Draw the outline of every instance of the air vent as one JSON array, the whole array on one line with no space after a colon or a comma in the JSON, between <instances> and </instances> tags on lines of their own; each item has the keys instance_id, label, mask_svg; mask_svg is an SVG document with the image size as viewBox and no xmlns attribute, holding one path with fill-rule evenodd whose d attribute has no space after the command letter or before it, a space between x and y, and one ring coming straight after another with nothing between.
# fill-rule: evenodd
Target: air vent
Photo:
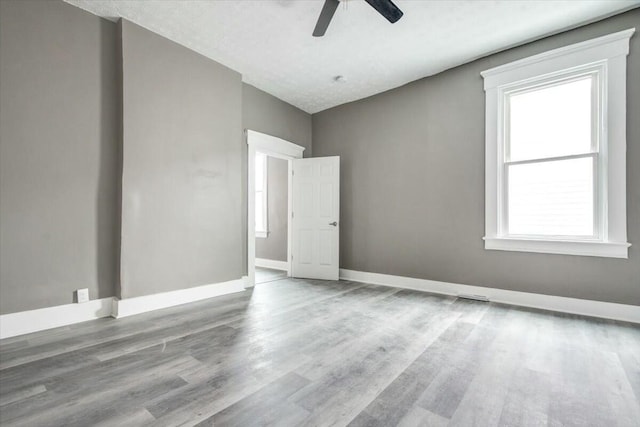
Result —
<instances>
[{"instance_id":1,"label":"air vent","mask_svg":"<svg viewBox=\"0 0 640 427\"><path fill-rule=\"evenodd\" d=\"M460 294L456 296L459 298L485 302L489 302L490 301L488 297L482 295L464 294Z\"/></svg>"}]
</instances>

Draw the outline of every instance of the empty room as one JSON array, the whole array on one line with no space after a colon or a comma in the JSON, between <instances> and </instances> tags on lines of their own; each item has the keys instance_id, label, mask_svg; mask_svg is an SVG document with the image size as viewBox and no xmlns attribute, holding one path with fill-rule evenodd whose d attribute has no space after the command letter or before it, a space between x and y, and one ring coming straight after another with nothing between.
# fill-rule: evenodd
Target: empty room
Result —
<instances>
[{"instance_id":1,"label":"empty room","mask_svg":"<svg viewBox=\"0 0 640 427\"><path fill-rule=\"evenodd\" d=\"M549 426L640 427L640 0L0 0L0 426L479 426Z\"/></svg>"}]
</instances>

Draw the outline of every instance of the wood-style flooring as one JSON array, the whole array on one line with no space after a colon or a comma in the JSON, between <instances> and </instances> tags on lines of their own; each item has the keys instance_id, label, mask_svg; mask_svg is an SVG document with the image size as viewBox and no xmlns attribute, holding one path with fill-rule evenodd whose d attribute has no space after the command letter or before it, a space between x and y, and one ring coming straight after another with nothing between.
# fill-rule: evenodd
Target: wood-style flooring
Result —
<instances>
[{"instance_id":1,"label":"wood-style flooring","mask_svg":"<svg viewBox=\"0 0 640 427\"><path fill-rule=\"evenodd\" d=\"M259 284L277 280L285 279L287 276L287 272L285 271L266 268L260 267L255 267L255 283Z\"/></svg>"},{"instance_id":2,"label":"wood-style flooring","mask_svg":"<svg viewBox=\"0 0 640 427\"><path fill-rule=\"evenodd\" d=\"M122 319L103 319L0 341L0 423L4 426L81 426L199 425L208 426L298 425L409 426L640 426L640 328L636 325L533 310L358 283L284 279L263 284L250 291Z\"/></svg>"}]
</instances>

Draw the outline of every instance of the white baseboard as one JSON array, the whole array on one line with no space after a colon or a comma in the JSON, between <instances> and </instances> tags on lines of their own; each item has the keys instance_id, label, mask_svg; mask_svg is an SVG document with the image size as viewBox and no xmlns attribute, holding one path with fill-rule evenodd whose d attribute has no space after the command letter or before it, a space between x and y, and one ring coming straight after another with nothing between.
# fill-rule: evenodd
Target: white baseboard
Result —
<instances>
[{"instance_id":1,"label":"white baseboard","mask_svg":"<svg viewBox=\"0 0 640 427\"><path fill-rule=\"evenodd\" d=\"M258 267L268 268L277 270L288 271L288 263L285 261L271 260L269 259L255 258L255 266Z\"/></svg>"},{"instance_id":2,"label":"white baseboard","mask_svg":"<svg viewBox=\"0 0 640 427\"><path fill-rule=\"evenodd\" d=\"M7 338L110 316L119 318L232 293L244 291L247 279L242 279L151 295L121 300L110 297L79 304L70 304L20 312L0 315L0 339ZM640 323L640 306L611 303L514 291L389 275L340 269L340 279L449 295L481 295L494 302L623 321Z\"/></svg>"},{"instance_id":3,"label":"white baseboard","mask_svg":"<svg viewBox=\"0 0 640 427\"><path fill-rule=\"evenodd\" d=\"M138 297L121 299L122 300L114 299L113 304L112 316L116 318L120 318L151 311L170 307L232 293L245 291L245 279L239 279L230 281L167 292Z\"/></svg>"},{"instance_id":4,"label":"white baseboard","mask_svg":"<svg viewBox=\"0 0 640 427\"><path fill-rule=\"evenodd\" d=\"M69 304L13 313L0 315L0 339L26 334L96 319L111 316L112 312L112 303L114 298L110 297L101 299L91 300L85 303L79 303Z\"/></svg>"},{"instance_id":5,"label":"white baseboard","mask_svg":"<svg viewBox=\"0 0 640 427\"><path fill-rule=\"evenodd\" d=\"M340 279L396 287L455 296L462 295L478 295L487 297L492 302L501 303L602 318L631 322L640 324L640 306L563 297L491 288L412 278L407 277L340 269Z\"/></svg>"},{"instance_id":6,"label":"white baseboard","mask_svg":"<svg viewBox=\"0 0 640 427\"><path fill-rule=\"evenodd\" d=\"M246 276L241 279L145 296L120 300L114 297L92 300L86 303L61 305L39 309L0 315L0 339L12 337L110 316L119 318L187 303L232 293L244 291L247 281Z\"/></svg>"}]
</instances>

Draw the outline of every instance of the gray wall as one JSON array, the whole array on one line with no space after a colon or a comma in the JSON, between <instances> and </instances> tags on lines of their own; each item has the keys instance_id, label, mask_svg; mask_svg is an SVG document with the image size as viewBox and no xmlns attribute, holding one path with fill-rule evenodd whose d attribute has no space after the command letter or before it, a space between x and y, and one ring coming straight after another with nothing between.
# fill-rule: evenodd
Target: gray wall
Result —
<instances>
[{"instance_id":1,"label":"gray wall","mask_svg":"<svg viewBox=\"0 0 640 427\"><path fill-rule=\"evenodd\" d=\"M239 278L246 270L246 142L241 133L243 128L255 129L304 145L310 156L312 116L270 95L241 82L238 74L187 49L125 22L124 40L114 24L60 1L1 1L0 6L0 314L71 303L74 289L88 287L92 298L115 296L129 297ZM126 138L126 159L122 161L122 135ZM120 194L123 172L125 183L124 194ZM123 260L121 289L119 262ZM121 214L125 222L121 230Z\"/></svg>"},{"instance_id":2,"label":"gray wall","mask_svg":"<svg viewBox=\"0 0 640 427\"><path fill-rule=\"evenodd\" d=\"M122 24L123 100L123 142L121 294L125 298L220 282L240 278L243 272L241 159L242 147L242 87L240 74L179 45L124 20Z\"/></svg>"},{"instance_id":3,"label":"gray wall","mask_svg":"<svg viewBox=\"0 0 640 427\"><path fill-rule=\"evenodd\" d=\"M312 120L311 115L273 96L250 85L242 83L242 116L243 128L252 130L275 136L305 147L304 157L312 157ZM243 196L242 212L243 236L243 257L245 261L243 270L246 275L247 241L246 197ZM245 137L242 150L242 181L243 195L246 194L247 184L246 180L247 174L247 150Z\"/></svg>"},{"instance_id":4,"label":"gray wall","mask_svg":"<svg viewBox=\"0 0 640 427\"><path fill-rule=\"evenodd\" d=\"M527 56L635 26L640 30L640 8L609 19L482 59L373 97L341 106L313 115L313 147L315 156L341 155L341 268L563 296L640 305L640 119L640 42L638 33L631 39L631 52L628 58L628 90L627 137L628 239L632 243L627 260L484 250L482 238L484 234L484 91L480 71Z\"/></svg>"},{"instance_id":5,"label":"gray wall","mask_svg":"<svg viewBox=\"0 0 640 427\"><path fill-rule=\"evenodd\" d=\"M281 261L287 261L288 209L288 161L272 157L267 157L267 180L268 230L269 232L266 238L256 238L256 257L265 259Z\"/></svg>"},{"instance_id":6,"label":"gray wall","mask_svg":"<svg viewBox=\"0 0 640 427\"><path fill-rule=\"evenodd\" d=\"M305 157L311 156L312 116L254 87L240 83L240 75L177 45L125 21L122 53L118 52L116 25L60 1L0 1L0 314L70 303L73 289L89 287L92 299L119 295L120 217L122 213L122 296L129 297L239 278L246 270L246 143L240 131L247 128L277 136L307 147ZM637 25L640 11L636 10L602 22L480 60L374 97L317 114L313 118L314 155L342 155L342 266L346 268L598 300L640 304L640 126L640 48L637 33L632 42L629 60L628 135L628 216L630 260L484 251L480 237L484 234L484 96L479 71L529 55ZM121 135L125 134L124 187L120 206Z\"/></svg>"},{"instance_id":7,"label":"gray wall","mask_svg":"<svg viewBox=\"0 0 640 427\"><path fill-rule=\"evenodd\" d=\"M0 314L73 303L73 289L89 287L91 299L113 296L117 278L118 218L118 136L116 44L116 25L61 2L1 1L0 8Z\"/></svg>"},{"instance_id":8,"label":"gray wall","mask_svg":"<svg viewBox=\"0 0 640 427\"><path fill-rule=\"evenodd\" d=\"M242 98L243 102L242 111L243 128L249 129L284 139L306 148L304 152L304 157L310 157L312 149L312 116L305 112L269 94L250 85L242 83Z\"/></svg>"}]
</instances>

